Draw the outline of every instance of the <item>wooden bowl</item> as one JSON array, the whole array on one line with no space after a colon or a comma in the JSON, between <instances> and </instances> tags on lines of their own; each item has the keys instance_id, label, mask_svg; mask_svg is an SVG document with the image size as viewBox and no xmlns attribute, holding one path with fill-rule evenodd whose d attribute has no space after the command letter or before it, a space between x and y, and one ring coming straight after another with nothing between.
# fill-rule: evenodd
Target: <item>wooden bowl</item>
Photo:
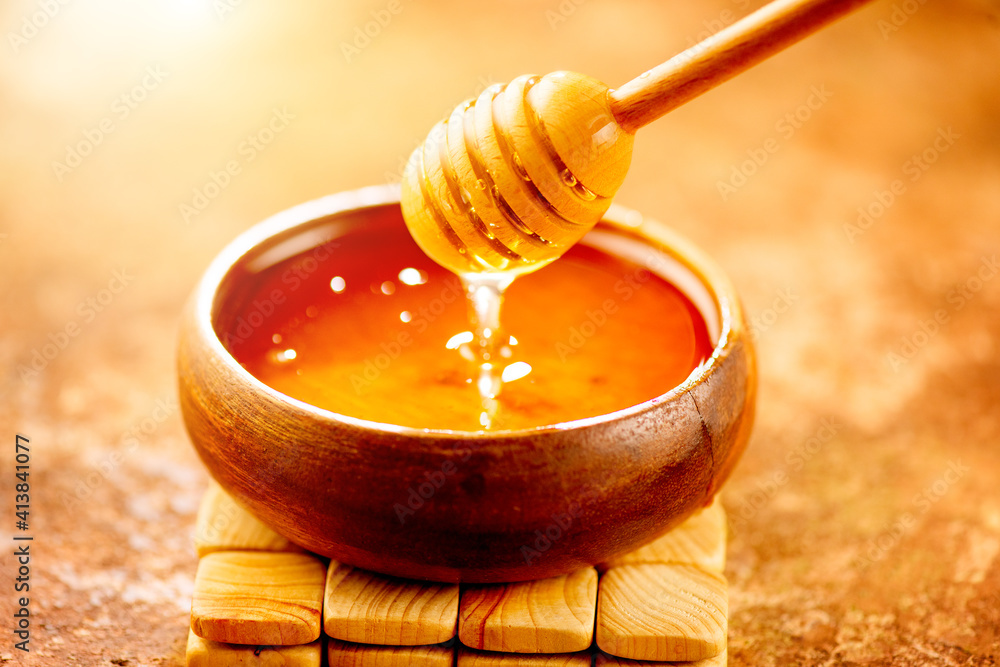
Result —
<instances>
[{"instance_id":1,"label":"wooden bowl","mask_svg":"<svg viewBox=\"0 0 1000 667\"><path fill-rule=\"evenodd\" d=\"M278 261L322 242L331 222L403 225L397 188L382 186L329 196L280 213L242 235L217 257L198 286L182 319L178 365L180 400L190 439L213 476L237 501L283 535L310 550L350 564L391 575L440 581L485 582L517 581L553 576L607 560L656 538L711 501L745 447L752 424L756 378L753 352L741 306L729 280L702 252L663 225L614 207L594 231L611 233L621 247L639 251L692 299L705 318L715 347L713 355L682 384L653 399L607 415L535 429L481 433L425 430L375 423L333 413L285 396L254 378L223 347L214 325L246 293L255 265ZM400 515L397 508L426 480L434 487L416 513ZM441 470L449 471L443 484L433 484Z\"/></svg>"}]
</instances>

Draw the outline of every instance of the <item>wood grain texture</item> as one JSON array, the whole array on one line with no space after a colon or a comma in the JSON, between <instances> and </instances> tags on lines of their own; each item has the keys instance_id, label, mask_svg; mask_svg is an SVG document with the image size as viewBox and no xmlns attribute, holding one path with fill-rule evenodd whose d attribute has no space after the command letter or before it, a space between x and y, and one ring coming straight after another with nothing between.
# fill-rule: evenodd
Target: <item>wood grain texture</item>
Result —
<instances>
[{"instance_id":1,"label":"wood grain texture","mask_svg":"<svg viewBox=\"0 0 1000 667\"><path fill-rule=\"evenodd\" d=\"M237 503L212 479L202 498L197 517L194 538L195 547L199 557L218 551L231 550L253 550L283 552L300 552L302 549L274 531Z\"/></svg>"},{"instance_id":2,"label":"wood grain texture","mask_svg":"<svg viewBox=\"0 0 1000 667\"><path fill-rule=\"evenodd\" d=\"M595 667L613 667L617 666L628 667L728 667L728 649L716 656L702 660L664 663L655 661L633 660L608 655L599 651L594 662Z\"/></svg>"},{"instance_id":3,"label":"wood grain texture","mask_svg":"<svg viewBox=\"0 0 1000 667\"><path fill-rule=\"evenodd\" d=\"M323 588L326 571L321 561L307 554L228 551L209 554L199 561L192 602L191 628L199 637L234 644L277 645L307 644L320 637Z\"/></svg>"},{"instance_id":4,"label":"wood grain texture","mask_svg":"<svg viewBox=\"0 0 1000 667\"><path fill-rule=\"evenodd\" d=\"M590 667L593 660L590 650L574 653L550 654L528 654L485 652L462 647L457 653L457 667Z\"/></svg>"},{"instance_id":5,"label":"wood grain texture","mask_svg":"<svg viewBox=\"0 0 1000 667\"><path fill-rule=\"evenodd\" d=\"M618 88L610 94L611 106L616 118L627 131L633 132L692 99L741 73L871 0L774 0L758 10Z\"/></svg>"},{"instance_id":6,"label":"wood grain texture","mask_svg":"<svg viewBox=\"0 0 1000 667\"><path fill-rule=\"evenodd\" d=\"M598 570L602 572L617 566L644 564L690 564L721 574L725 567L727 534L726 515L718 496L710 506L692 516L662 537L636 550L610 560L598 566Z\"/></svg>"},{"instance_id":7,"label":"wood grain texture","mask_svg":"<svg viewBox=\"0 0 1000 667\"><path fill-rule=\"evenodd\" d=\"M459 585L421 582L388 577L332 561L329 566L325 591L324 616L324 630L328 636L341 640L370 644L411 646L443 643L455 637L458 616L459 596Z\"/></svg>"},{"instance_id":8,"label":"wood grain texture","mask_svg":"<svg viewBox=\"0 0 1000 667\"><path fill-rule=\"evenodd\" d=\"M339 641L335 639L327 639L327 667L451 667L454 662L454 648L443 646L379 646L359 644Z\"/></svg>"},{"instance_id":9,"label":"wood grain texture","mask_svg":"<svg viewBox=\"0 0 1000 667\"><path fill-rule=\"evenodd\" d=\"M727 582L722 575L688 565L645 564L614 567L601 578L596 634L597 646L611 655L633 659L659 661L691 661L714 657L726 649L728 625L728 597Z\"/></svg>"},{"instance_id":10,"label":"wood grain texture","mask_svg":"<svg viewBox=\"0 0 1000 667\"><path fill-rule=\"evenodd\" d=\"M322 660L322 641L317 640L308 644L289 646L269 646L228 644L204 639L189 630L185 662L187 667L320 667Z\"/></svg>"},{"instance_id":11,"label":"wood grain texture","mask_svg":"<svg viewBox=\"0 0 1000 667\"><path fill-rule=\"evenodd\" d=\"M481 650L523 653L558 653L580 651L591 645L593 637L598 580L597 570L586 568L563 576L519 583L469 587L463 591L459 616L459 638L465 646Z\"/></svg>"}]
</instances>

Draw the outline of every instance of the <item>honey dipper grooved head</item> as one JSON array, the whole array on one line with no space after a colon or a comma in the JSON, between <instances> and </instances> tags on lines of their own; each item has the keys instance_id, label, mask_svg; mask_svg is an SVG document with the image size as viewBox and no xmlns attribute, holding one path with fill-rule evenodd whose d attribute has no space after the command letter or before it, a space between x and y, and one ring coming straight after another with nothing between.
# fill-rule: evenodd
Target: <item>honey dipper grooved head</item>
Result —
<instances>
[{"instance_id":1,"label":"honey dipper grooved head","mask_svg":"<svg viewBox=\"0 0 1000 667\"><path fill-rule=\"evenodd\" d=\"M404 172L402 184L402 210L411 235L429 257L457 274L492 272L528 273L550 263L574 244L600 220L625 177L631 158L633 135L621 128L611 112L607 86L595 79L571 72L555 72L542 77L523 75L504 86L491 86L476 99L460 104L448 119L434 126L423 145L413 152Z\"/></svg>"}]
</instances>

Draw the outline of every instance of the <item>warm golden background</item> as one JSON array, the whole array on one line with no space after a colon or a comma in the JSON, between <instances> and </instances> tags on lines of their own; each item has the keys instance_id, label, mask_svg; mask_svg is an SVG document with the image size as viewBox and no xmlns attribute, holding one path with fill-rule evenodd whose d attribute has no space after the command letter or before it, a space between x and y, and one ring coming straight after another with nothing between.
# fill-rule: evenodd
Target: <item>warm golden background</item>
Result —
<instances>
[{"instance_id":1,"label":"warm golden background","mask_svg":"<svg viewBox=\"0 0 1000 667\"><path fill-rule=\"evenodd\" d=\"M173 358L178 312L208 261L236 234L273 212L331 192L398 180L404 160L433 124L461 100L522 73L574 69L619 84L757 6L760 0L399 2L399 12L356 54L343 50L388 2L273 2L237 0L6 0L0 9L0 268L3 299L0 315L3 535L12 532L14 433L32 438L33 652L29 661L11 648L12 550L2 546L0 661L47 665L171 665L182 656L195 562L190 540L196 506L207 478L188 443L176 409ZM736 665L991 665L1000 654L1000 278L1000 4L995 0L882 0L638 133L632 171L617 200L673 225L707 249L732 276L758 325L761 385L757 429L743 462L722 496L732 516L730 661ZM188 221L180 210L232 159L242 170ZM240 144L266 127L276 112L287 115L287 124L253 158ZM53 165L103 125L113 130L69 171ZM69 326L75 335L33 375L18 370ZM735 183L733 169L755 172L724 198L719 182ZM762 166L744 162L766 145L773 149ZM876 214L860 227L859 206Z\"/></svg>"}]
</instances>

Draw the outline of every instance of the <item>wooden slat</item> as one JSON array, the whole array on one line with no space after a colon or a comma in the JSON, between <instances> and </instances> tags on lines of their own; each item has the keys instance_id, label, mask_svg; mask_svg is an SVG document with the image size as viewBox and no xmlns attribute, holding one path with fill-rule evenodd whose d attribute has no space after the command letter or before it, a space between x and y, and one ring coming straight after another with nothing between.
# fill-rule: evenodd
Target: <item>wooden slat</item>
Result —
<instances>
[{"instance_id":1,"label":"wooden slat","mask_svg":"<svg viewBox=\"0 0 1000 667\"><path fill-rule=\"evenodd\" d=\"M291 646L266 646L227 644L204 639L189 631L186 655L186 667L320 667L322 660L322 641L318 640L308 644Z\"/></svg>"},{"instance_id":2,"label":"wooden slat","mask_svg":"<svg viewBox=\"0 0 1000 667\"><path fill-rule=\"evenodd\" d=\"M319 639L325 570L322 562L310 555L300 554L235 551L211 553L200 560L196 577L192 605L191 628L198 636L215 641L238 644L273 645L305 644Z\"/></svg>"},{"instance_id":3,"label":"wooden slat","mask_svg":"<svg viewBox=\"0 0 1000 667\"><path fill-rule=\"evenodd\" d=\"M376 646L344 642L328 638L327 643L328 667L452 667L454 660L454 648L445 646Z\"/></svg>"},{"instance_id":4,"label":"wooden slat","mask_svg":"<svg viewBox=\"0 0 1000 667\"><path fill-rule=\"evenodd\" d=\"M326 584L324 615L324 630L330 637L351 642L386 645L423 645L443 643L455 637L458 615L459 585L420 582L394 578L373 573L336 562L331 561Z\"/></svg>"},{"instance_id":5,"label":"wooden slat","mask_svg":"<svg viewBox=\"0 0 1000 667\"><path fill-rule=\"evenodd\" d=\"M236 503L213 479L202 498L197 517L194 538L195 547L199 557L218 551L233 550L250 550L292 552L301 552L302 549L274 531Z\"/></svg>"},{"instance_id":6,"label":"wooden slat","mask_svg":"<svg viewBox=\"0 0 1000 667\"><path fill-rule=\"evenodd\" d=\"M727 582L722 575L689 565L644 564L614 567L602 577L599 596L596 638L599 647L611 655L640 660L667 661L691 661L714 657L726 649L728 602Z\"/></svg>"},{"instance_id":7,"label":"wooden slat","mask_svg":"<svg viewBox=\"0 0 1000 667\"><path fill-rule=\"evenodd\" d=\"M727 650L714 657L696 661L672 662L667 663L651 661L633 660L611 656L599 652L596 661L596 667L613 667L617 666L626 667L726 667L728 663L728 652Z\"/></svg>"},{"instance_id":8,"label":"wooden slat","mask_svg":"<svg viewBox=\"0 0 1000 667\"><path fill-rule=\"evenodd\" d=\"M458 652L457 667L590 667L592 663L592 655L590 651L583 651L574 653L544 654L505 653L478 651L463 647Z\"/></svg>"},{"instance_id":9,"label":"wooden slat","mask_svg":"<svg viewBox=\"0 0 1000 667\"><path fill-rule=\"evenodd\" d=\"M668 563L693 564L705 569L721 573L725 568L727 533L726 514L717 496L712 504L662 537L647 545L627 554L618 557L598 566L598 570L603 572L616 566L625 565Z\"/></svg>"},{"instance_id":10,"label":"wooden slat","mask_svg":"<svg viewBox=\"0 0 1000 667\"><path fill-rule=\"evenodd\" d=\"M471 586L463 590L459 615L459 638L464 645L481 650L524 653L559 653L580 651L590 646L593 638L598 578L596 569L586 568L567 575L534 581L484 586Z\"/></svg>"}]
</instances>

